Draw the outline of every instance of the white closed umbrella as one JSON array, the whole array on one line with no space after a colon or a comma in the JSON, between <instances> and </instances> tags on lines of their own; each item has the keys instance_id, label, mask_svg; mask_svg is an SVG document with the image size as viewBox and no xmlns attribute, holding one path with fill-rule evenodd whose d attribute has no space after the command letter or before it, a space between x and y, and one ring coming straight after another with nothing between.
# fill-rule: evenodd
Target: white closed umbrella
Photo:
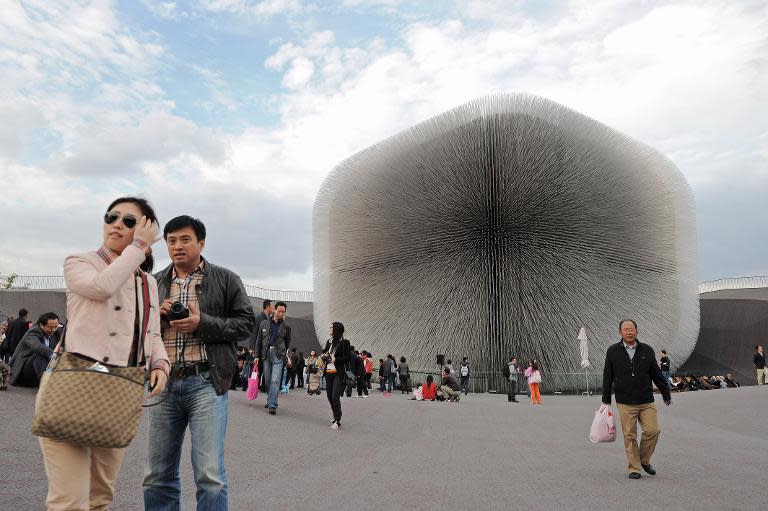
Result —
<instances>
[{"instance_id":1,"label":"white closed umbrella","mask_svg":"<svg viewBox=\"0 0 768 511\"><path fill-rule=\"evenodd\" d=\"M581 327L580 331L577 338L580 342L579 343L581 359L581 368L585 369L589 368L591 365L588 358L588 340L585 327Z\"/></svg>"},{"instance_id":2,"label":"white closed umbrella","mask_svg":"<svg viewBox=\"0 0 768 511\"><path fill-rule=\"evenodd\" d=\"M587 388L586 390L586 394L589 395L589 385L588 368L592 365L589 361L588 344L588 339L585 327L581 327L581 328L577 337L579 341L579 345L581 360L581 366L585 371L585 376Z\"/></svg>"}]
</instances>

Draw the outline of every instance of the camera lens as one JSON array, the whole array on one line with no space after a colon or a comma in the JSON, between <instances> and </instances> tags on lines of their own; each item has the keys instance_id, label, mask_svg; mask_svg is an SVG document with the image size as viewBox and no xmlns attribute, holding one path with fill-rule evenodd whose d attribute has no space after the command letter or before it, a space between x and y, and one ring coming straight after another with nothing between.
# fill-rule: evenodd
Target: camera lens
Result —
<instances>
[{"instance_id":1,"label":"camera lens","mask_svg":"<svg viewBox=\"0 0 768 511\"><path fill-rule=\"evenodd\" d=\"M175 314L180 314L183 310L183 306L180 302L176 302L171 305L171 312Z\"/></svg>"}]
</instances>

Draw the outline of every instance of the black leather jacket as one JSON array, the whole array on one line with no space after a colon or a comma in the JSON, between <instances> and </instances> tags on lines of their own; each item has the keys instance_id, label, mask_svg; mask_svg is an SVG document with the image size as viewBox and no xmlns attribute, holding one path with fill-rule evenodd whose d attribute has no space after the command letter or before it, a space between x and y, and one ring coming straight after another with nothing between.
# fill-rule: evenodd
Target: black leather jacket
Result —
<instances>
[{"instance_id":1,"label":"black leather jacket","mask_svg":"<svg viewBox=\"0 0 768 511\"><path fill-rule=\"evenodd\" d=\"M237 369L237 343L251 335L255 326L255 313L240 278L230 270L212 264L206 260L203 269L202 285L196 290L201 316L196 334L204 344L210 367L211 379L218 395L226 393L230 387L233 375ZM161 303L169 297L173 266L171 265L154 275L158 284L159 299Z\"/></svg>"}]
</instances>

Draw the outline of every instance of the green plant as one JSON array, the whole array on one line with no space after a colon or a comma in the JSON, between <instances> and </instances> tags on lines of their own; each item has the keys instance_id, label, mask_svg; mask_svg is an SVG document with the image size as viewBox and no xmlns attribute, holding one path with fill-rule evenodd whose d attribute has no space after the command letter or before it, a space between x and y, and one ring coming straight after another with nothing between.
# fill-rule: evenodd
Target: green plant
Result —
<instances>
[{"instance_id":1,"label":"green plant","mask_svg":"<svg viewBox=\"0 0 768 511\"><path fill-rule=\"evenodd\" d=\"M18 276L16 273L11 273L6 277L5 282L1 283L0 284L0 289L11 289L13 286L14 282Z\"/></svg>"}]
</instances>

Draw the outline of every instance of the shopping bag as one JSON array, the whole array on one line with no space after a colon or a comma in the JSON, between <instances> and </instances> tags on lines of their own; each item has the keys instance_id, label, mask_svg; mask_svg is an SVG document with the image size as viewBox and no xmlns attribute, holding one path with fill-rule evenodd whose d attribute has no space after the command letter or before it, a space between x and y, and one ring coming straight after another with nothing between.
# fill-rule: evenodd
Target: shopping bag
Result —
<instances>
[{"instance_id":1,"label":"shopping bag","mask_svg":"<svg viewBox=\"0 0 768 511\"><path fill-rule=\"evenodd\" d=\"M254 364L253 370L248 380L247 397L248 400L253 400L257 398L259 391L259 379L258 366Z\"/></svg>"},{"instance_id":2,"label":"shopping bag","mask_svg":"<svg viewBox=\"0 0 768 511\"><path fill-rule=\"evenodd\" d=\"M421 401L422 400L424 400L423 395L423 390L421 386L417 387L413 390L413 399Z\"/></svg>"},{"instance_id":3,"label":"shopping bag","mask_svg":"<svg viewBox=\"0 0 768 511\"><path fill-rule=\"evenodd\" d=\"M610 406L603 403L599 409L595 412L595 416L591 428L589 436L591 442L595 443L600 442L614 442L616 439L616 435L615 418L612 410Z\"/></svg>"}]
</instances>

